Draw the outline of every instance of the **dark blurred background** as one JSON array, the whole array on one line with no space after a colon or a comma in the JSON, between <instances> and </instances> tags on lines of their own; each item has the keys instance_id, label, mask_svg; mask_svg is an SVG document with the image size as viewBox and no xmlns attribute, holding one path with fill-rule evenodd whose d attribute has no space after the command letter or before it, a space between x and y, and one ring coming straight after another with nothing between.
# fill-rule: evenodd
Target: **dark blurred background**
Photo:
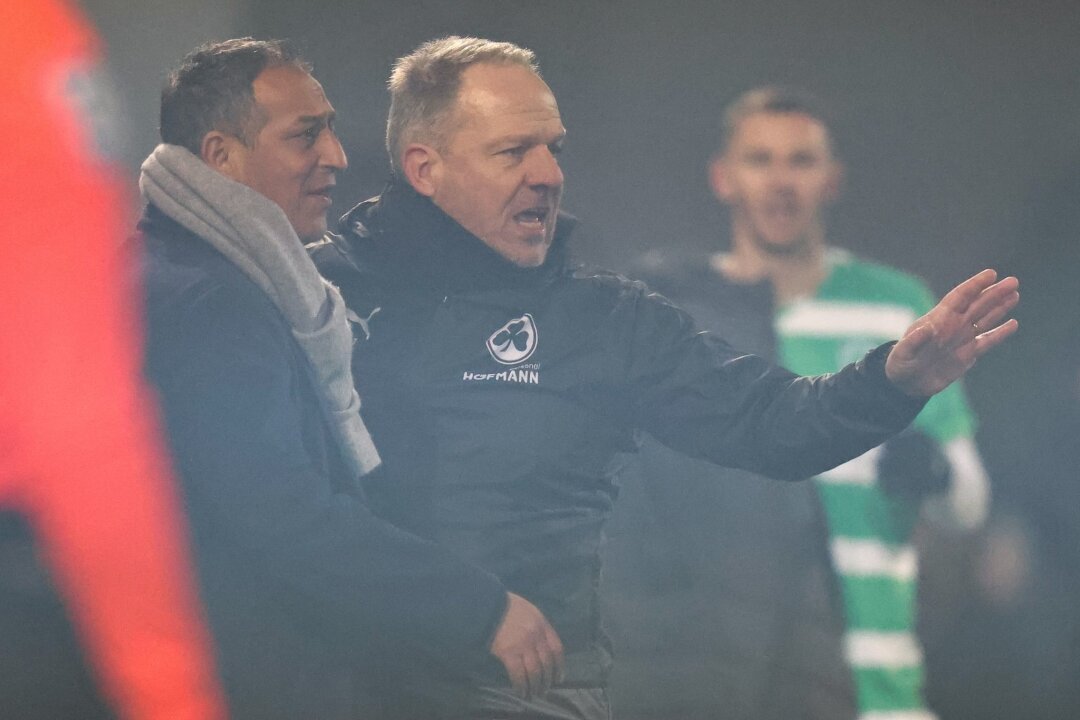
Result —
<instances>
[{"instance_id":1,"label":"dark blurred background","mask_svg":"<svg viewBox=\"0 0 1080 720\"><path fill-rule=\"evenodd\" d=\"M568 180L564 206L582 220L575 242L580 258L620 270L650 247L690 251L724 246L726 219L705 185L705 164L715 145L721 107L743 90L768 82L804 87L822 97L835 113L835 133L847 170L845 188L829 224L831 242L924 276L938 293L987 265L1021 277L1020 335L973 370L966 384L981 422L980 446L996 487L994 518L975 552L964 559L971 577L957 578L946 561L924 560L924 629L932 700L945 719L1080 718L1080 245L1080 3L1064 1L907 0L902 2L771 0L737 4L706 0L651 2L643 0L293 1L86 0L84 6L107 40L112 91L99 100L118 114L120 131L106 143L132 176L156 142L158 89L167 70L200 41L246 35L292 37L311 60L339 115L339 130L352 166L340 183L335 215L380 190L388 174L381 134L388 104L384 84L393 59L432 37L454 33L510 40L536 50L570 133L562 163Z\"/></svg>"}]
</instances>

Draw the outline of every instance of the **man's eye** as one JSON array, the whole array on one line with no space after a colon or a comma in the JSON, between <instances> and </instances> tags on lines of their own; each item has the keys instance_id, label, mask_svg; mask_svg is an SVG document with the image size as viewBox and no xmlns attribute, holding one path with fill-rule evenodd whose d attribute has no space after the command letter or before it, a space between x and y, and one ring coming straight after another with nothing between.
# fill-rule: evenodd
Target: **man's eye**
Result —
<instances>
[{"instance_id":1,"label":"man's eye","mask_svg":"<svg viewBox=\"0 0 1080 720\"><path fill-rule=\"evenodd\" d=\"M528 148L524 146L516 146L507 148L500 151L500 154L519 158L524 156Z\"/></svg>"},{"instance_id":2,"label":"man's eye","mask_svg":"<svg viewBox=\"0 0 1080 720\"><path fill-rule=\"evenodd\" d=\"M554 143L548 146L549 152L553 155L558 155L562 152L564 147L562 143Z\"/></svg>"}]
</instances>

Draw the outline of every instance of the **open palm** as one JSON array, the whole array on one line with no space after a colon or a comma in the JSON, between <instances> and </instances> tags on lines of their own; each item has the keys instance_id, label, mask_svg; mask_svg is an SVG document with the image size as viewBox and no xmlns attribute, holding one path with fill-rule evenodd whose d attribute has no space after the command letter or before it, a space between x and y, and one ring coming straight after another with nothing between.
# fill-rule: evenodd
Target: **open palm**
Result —
<instances>
[{"instance_id":1,"label":"open palm","mask_svg":"<svg viewBox=\"0 0 1080 720\"><path fill-rule=\"evenodd\" d=\"M984 354L1015 332L1019 325L1015 319L1001 322L1019 300L1018 281L1014 276L997 281L997 272L989 269L976 274L947 293L937 305L913 323L893 348L886 361L885 371L888 378L908 395L925 397L935 394L963 375Z\"/></svg>"}]
</instances>

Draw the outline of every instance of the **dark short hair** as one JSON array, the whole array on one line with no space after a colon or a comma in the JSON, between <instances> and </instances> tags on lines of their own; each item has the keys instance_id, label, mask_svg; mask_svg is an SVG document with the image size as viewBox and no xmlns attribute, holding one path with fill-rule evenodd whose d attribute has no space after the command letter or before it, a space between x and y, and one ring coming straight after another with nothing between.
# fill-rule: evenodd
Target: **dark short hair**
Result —
<instances>
[{"instance_id":1,"label":"dark short hair","mask_svg":"<svg viewBox=\"0 0 1080 720\"><path fill-rule=\"evenodd\" d=\"M248 146L266 121L260 115L254 98L253 81L267 68L282 66L293 66L310 73L312 68L286 40L259 40L246 37L201 45L186 56L178 67L169 73L161 94L160 119L160 133L162 142L183 146L198 156L204 136L215 129L239 137Z\"/></svg>"},{"instance_id":2,"label":"dark short hair","mask_svg":"<svg viewBox=\"0 0 1080 720\"><path fill-rule=\"evenodd\" d=\"M397 172L402 150L407 143L419 140L441 147L451 129L449 121L460 88L462 75L469 66L482 63L522 66L540 76L534 52L511 43L472 37L449 36L423 43L411 53L398 59L395 63L387 85L392 99L387 123L386 142L392 168Z\"/></svg>"},{"instance_id":3,"label":"dark short hair","mask_svg":"<svg viewBox=\"0 0 1080 720\"><path fill-rule=\"evenodd\" d=\"M807 91L781 86L770 85L752 89L742 94L724 109L718 154L725 152L741 121L752 115L764 113L771 114L803 114L815 119L824 126L829 135L830 145L832 144L832 121L830 115L817 97Z\"/></svg>"}]
</instances>

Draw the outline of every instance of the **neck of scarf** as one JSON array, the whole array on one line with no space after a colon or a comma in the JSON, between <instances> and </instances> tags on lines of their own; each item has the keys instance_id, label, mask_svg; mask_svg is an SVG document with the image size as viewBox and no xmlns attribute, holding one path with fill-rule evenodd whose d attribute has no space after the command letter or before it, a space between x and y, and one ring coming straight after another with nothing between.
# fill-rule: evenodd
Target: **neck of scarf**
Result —
<instances>
[{"instance_id":1,"label":"neck of scarf","mask_svg":"<svg viewBox=\"0 0 1080 720\"><path fill-rule=\"evenodd\" d=\"M290 325L293 335L306 356L311 376L319 391L321 407L339 445L343 459L356 480L380 464L377 452L360 415L360 401L351 377L352 336L346 317L346 308L339 291L321 277L281 208L259 193L216 172L185 148L161 143L142 165L139 186L143 199L210 244L254 282L268 296Z\"/></svg>"}]
</instances>

